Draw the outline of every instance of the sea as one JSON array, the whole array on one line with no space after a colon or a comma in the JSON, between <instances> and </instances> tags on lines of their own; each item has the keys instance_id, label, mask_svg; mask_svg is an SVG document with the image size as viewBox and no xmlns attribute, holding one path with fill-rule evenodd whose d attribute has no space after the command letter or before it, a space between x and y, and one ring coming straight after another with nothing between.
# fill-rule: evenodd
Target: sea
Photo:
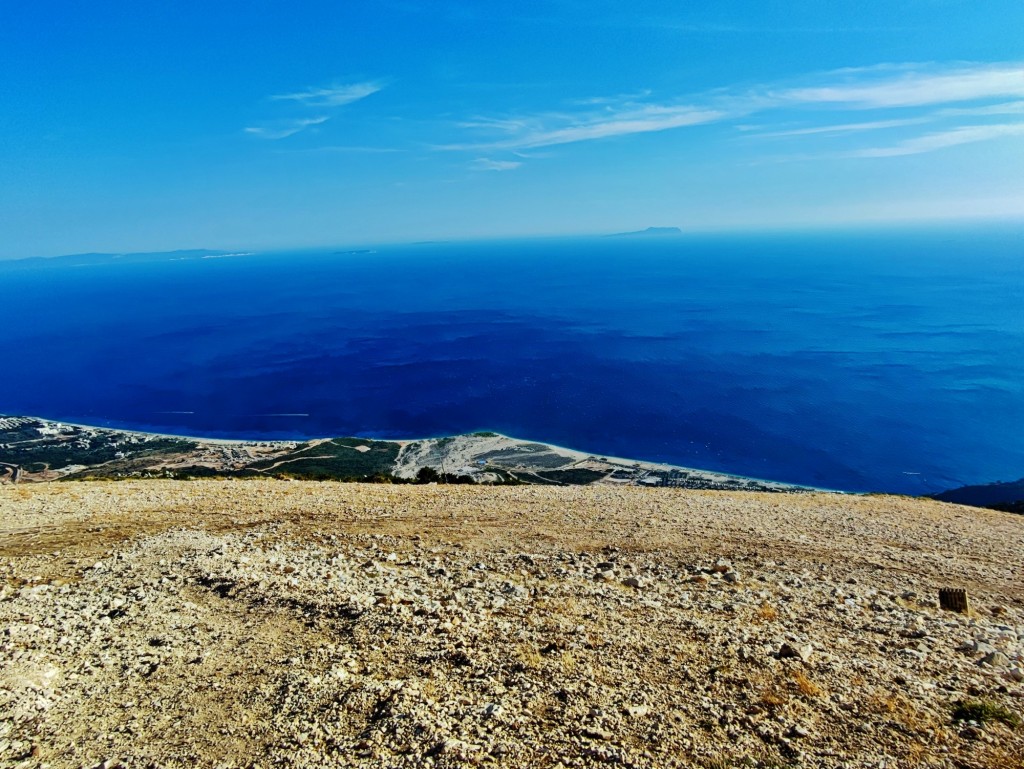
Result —
<instances>
[{"instance_id":1,"label":"sea","mask_svg":"<svg viewBox=\"0 0 1024 769\"><path fill-rule=\"evenodd\" d=\"M374 438L416 438L486 430L592 452L841 490L918 494L1024 476L1024 225L939 228L457 242L246 252L230 255L169 254L147 258L50 259L0 263L0 411L101 426L218 438L283 439L353 435Z\"/></svg>"}]
</instances>

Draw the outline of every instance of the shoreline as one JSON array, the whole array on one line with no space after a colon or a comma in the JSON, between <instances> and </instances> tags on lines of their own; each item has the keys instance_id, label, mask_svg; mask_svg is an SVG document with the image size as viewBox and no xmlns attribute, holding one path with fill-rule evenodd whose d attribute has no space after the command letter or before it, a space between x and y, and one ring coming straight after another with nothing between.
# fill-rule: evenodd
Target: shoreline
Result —
<instances>
[{"instance_id":1,"label":"shoreline","mask_svg":"<svg viewBox=\"0 0 1024 769\"><path fill-rule=\"evenodd\" d=\"M476 430L472 432L436 436L393 439L368 437L364 435L328 436L288 439L227 439L101 426L48 418L36 415L0 415L0 418L25 418L88 430L100 430L131 435L182 440L217 446L250 446L262 444L282 445L334 440L340 437L394 443L404 448L411 444L486 433L515 443L543 445L573 457L578 461L597 460L616 465L633 466L664 471L683 471L711 478L736 479L762 484L816 492L853 495L867 493L820 487L709 469L589 452L544 441L517 437L491 430Z\"/></svg>"}]
</instances>

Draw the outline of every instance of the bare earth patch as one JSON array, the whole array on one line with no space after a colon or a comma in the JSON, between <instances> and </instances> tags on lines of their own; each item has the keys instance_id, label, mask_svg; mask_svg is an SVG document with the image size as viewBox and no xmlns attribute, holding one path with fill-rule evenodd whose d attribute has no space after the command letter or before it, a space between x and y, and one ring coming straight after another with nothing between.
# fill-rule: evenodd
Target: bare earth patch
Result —
<instances>
[{"instance_id":1,"label":"bare earth patch","mask_svg":"<svg viewBox=\"0 0 1024 769\"><path fill-rule=\"evenodd\" d=\"M898 497L717 492L611 487L396 486L273 481L128 481L0 486L0 766L374 766L1023 767L1024 682L1024 517ZM935 598L946 586L967 588L974 610L968 617L939 610ZM962 713L996 714L976 722L953 719Z\"/></svg>"}]
</instances>

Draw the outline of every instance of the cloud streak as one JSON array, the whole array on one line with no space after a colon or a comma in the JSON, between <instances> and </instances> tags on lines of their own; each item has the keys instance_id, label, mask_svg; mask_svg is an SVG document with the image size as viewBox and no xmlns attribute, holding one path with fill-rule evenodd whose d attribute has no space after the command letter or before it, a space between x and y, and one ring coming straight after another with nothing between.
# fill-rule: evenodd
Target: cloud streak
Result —
<instances>
[{"instance_id":1,"label":"cloud streak","mask_svg":"<svg viewBox=\"0 0 1024 769\"><path fill-rule=\"evenodd\" d=\"M723 89L701 96L658 102L640 100L649 94L645 91L630 97L601 97L573 100L562 110L532 114L484 116L461 122L458 127L477 135L476 139L439 146L442 150L484 152L527 150L672 130L782 112L816 121L814 125L758 134L765 137L835 136L923 124L955 115L979 117L1020 113L1024 104L1024 64L1006 63L958 64L953 66L888 64L823 73L800 84L766 85L742 91ZM904 154L1007 135L1017 135L1007 127L961 126L950 131L935 133L876 151L892 155ZM852 110L883 112L872 120L821 124ZM903 114L886 118L886 110L903 110ZM908 118L906 110L919 110ZM997 104L986 103L998 99L1007 100Z\"/></svg>"},{"instance_id":2,"label":"cloud streak","mask_svg":"<svg viewBox=\"0 0 1024 769\"><path fill-rule=\"evenodd\" d=\"M980 116L1024 114L1024 100L1001 103L979 107L961 108L949 108L941 110L939 114L945 116Z\"/></svg>"},{"instance_id":3,"label":"cloud streak","mask_svg":"<svg viewBox=\"0 0 1024 769\"><path fill-rule=\"evenodd\" d=\"M381 90L385 85L379 81L366 81L357 83L311 88L299 92L279 94L269 97L273 101L287 101L294 102L301 108L297 111L308 113L315 109L322 114L306 117L299 117L268 121L261 125L250 126L243 129L245 133L262 139L277 140L288 138L309 128L327 122L331 116L323 114L365 98Z\"/></svg>"},{"instance_id":4,"label":"cloud streak","mask_svg":"<svg viewBox=\"0 0 1024 769\"><path fill-rule=\"evenodd\" d=\"M324 123L330 119L327 115L310 118L279 121L260 126L253 126L244 128L245 133L264 139L277 140L289 137L298 133L309 127Z\"/></svg>"},{"instance_id":5,"label":"cloud streak","mask_svg":"<svg viewBox=\"0 0 1024 769\"><path fill-rule=\"evenodd\" d=\"M522 161L515 161L495 160L488 158L477 158L471 165L471 169L479 171L508 171L517 169L522 165Z\"/></svg>"},{"instance_id":6,"label":"cloud streak","mask_svg":"<svg viewBox=\"0 0 1024 769\"><path fill-rule=\"evenodd\" d=\"M752 137L761 138L806 136L820 134L833 134L866 132L926 123L930 121L930 117L911 118L863 122L811 127L807 128L751 133Z\"/></svg>"},{"instance_id":7,"label":"cloud streak","mask_svg":"<svg viewBox=\"0 0 1024 769\"><path fill-rule=\"evenodd\" d=\"M892 65L881 65L876 67L842 70L836 73L844 82L825 85L769 91L767 97L772 101L794 104L827 104L846 105L858 108L888 108L936 105L995 98L1017 97L1024 98L1024 67L1020 64L997 64L999 65L965 66L947 71L918 70Z\"/></svg>"},{"instance_id":8,"label":"cloud streak","mask_svg":"<svg viewBox=\"0 0 1024 769\"><path fill-rule=\"evenodd\" d=\"M379 81L367 81L351 84L337 84L325 87L316 87L297 92L273 95L270 99L276 101L294 101L308 107L319 108L329 108L343 106L358 101L378 92L384 88L384 84Z\"/></svg>"},{"instance_id":9,"label":"cloud streak","mask_svg":"<svg viewBox=\"0 0 1024 769\"><path fill-rule=\"evenodd\" d=\"M602 114L573 117L562 115L542 115L523 120L481 119L460 125L465 128L478 128L494 130L509 134L509 138L486 142L445 145L440 149L455 150L526 150L643 133L657 132L718 121L727 118L728 114L721 111L679 106L649 105ZM552 125L559 122L564 125Z\"/></svg>"},{"instance_id":10,"label":"cloud streak","mask_svg":"<svg viewBox=\"0 0 1024 769\"><path fill-rule=\"evenodd\" d=\"M869 148L847 153L847 157L872 158L891 157L926 153L954 146L1014 136L1024 136L1024 123L1012 123L978 126L964 126L911 138L888 147Z\"/></svg>"}]
</instances>

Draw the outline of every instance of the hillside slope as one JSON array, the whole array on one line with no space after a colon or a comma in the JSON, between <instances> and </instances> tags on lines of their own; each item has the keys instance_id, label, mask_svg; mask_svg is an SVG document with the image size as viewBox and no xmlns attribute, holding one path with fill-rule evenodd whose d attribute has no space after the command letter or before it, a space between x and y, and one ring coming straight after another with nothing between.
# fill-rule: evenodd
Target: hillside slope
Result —
<instances>
[{"instance_id":1,"label":"hillside slope","mask_svg":"<svg viewBox=\"0 0 1024 769\"><path fill-rule=\"evenodd\" d=\"M1024 703L1024 517L921 500L820 494L785 495L613 487L412 486L223 480L94 482L0 486L0 765L25 767L136 766L595 767L600 766L1021 767L1024 730L1014 726ZM935 598L943 586L965 587L973 603L970 617L939 610Z\"/></svg>"}]
</instances>

